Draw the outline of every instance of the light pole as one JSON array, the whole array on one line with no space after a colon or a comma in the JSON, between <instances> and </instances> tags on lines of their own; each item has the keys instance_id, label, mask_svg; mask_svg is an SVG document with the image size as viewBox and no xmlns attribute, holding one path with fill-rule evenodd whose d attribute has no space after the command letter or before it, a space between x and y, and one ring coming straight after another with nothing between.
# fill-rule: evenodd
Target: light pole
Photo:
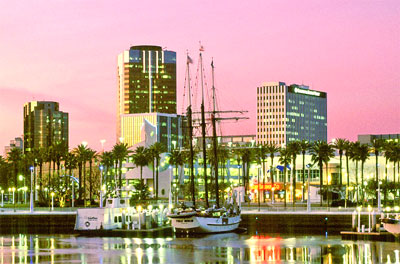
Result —
<instances>
[{"instance_id":1,"label":"light pole","mask_svg":"<svg viewBox=\"0 0 400 264\"><path fill-rule=\"evenodd\" d=\"M103 189L102 191L103 187L102 183L103 175L103 169L104 169L103 165L100 165L101 174L100 179L100 208L104 207L103 206Z\"/></svg>"},{"instance_id":2,"label":"light pole","mask_svg":"<svg viewBox=\"0 0 400 264\"><path fill-rule=\"evenodd\" d=\"M311 210L311 202L310 197L311 199L310 190L310 170L313 165L311 164L307 164L306 166L308 169L308 177L307 181L308 179L307 194L307 212L310 212Z\"/></svg>"},{"instance_id":3,"label":"light pole","mask_svg":"<svg viewBox=\"0 0 400 264\"><path fill-rule=\"evenodd\" d=\"M15 204L15 192L16 188L14 187L12 187L11 190L13 194L13 198L14 212L16 211Z\"/></svg>"},{"instance_id":4,"label":"light pole","mask_svg":"<svg viewBox=\"0 0 400 264\"><path fill-rule=\"evenodd\" d=\"M2 199L1 206L2 207L4 207L4 190L1 190Z\"/></svg>"},{"instance_id":5,"label":"light pole","mask_svg":"<svg viewBox=\"0 0 400 264\"><path fill-rule=\"evenodd\" d=\"M381 210L381 193L380 186L382 183L380 180L378 183L378 202L377 200L378 204L378 211L380 214Z\"/></svg>"},{"instance_id":6,"label":"light pole","mask_svg":"<svg viewBox=\"0 0 400 264\"><path fill-rule=\"evenodd\" d=\"M172 167L170 164L169 168L170 172L170 184L169 199L169 205L173 204L172 203Z\"/></svg>"},{"instance_id":7,"label":"light pole","mask_svg":"<svg viewBox=\"0 0 400 264\"><path fill-rule=\"evenodd\" d=\"M53 192L51 192L51 211L54 211L54 197L55 193Z\"/></svg>"},{"instance_id":8,"label":"light pole","mask_svg":"<svg viewBox=\"0 0 400 264\"><path fill-rule=\"evenodd\" d=\"M141 214L142 208L140 205L137 207L138 217L139 230L141 230Z\"/></svg>"},{"instance_id":9,"label":"light pole","mask_svg":"<svg viewBox=\"0 0 400 264\"><path fill-rule=\"evenodd\" d=\"M30 213L33 213L34 209L33 198L33 177L34 167L32 166L30 167L31 175L31 181L30 196Z\"/></svg>"}]
</instances>

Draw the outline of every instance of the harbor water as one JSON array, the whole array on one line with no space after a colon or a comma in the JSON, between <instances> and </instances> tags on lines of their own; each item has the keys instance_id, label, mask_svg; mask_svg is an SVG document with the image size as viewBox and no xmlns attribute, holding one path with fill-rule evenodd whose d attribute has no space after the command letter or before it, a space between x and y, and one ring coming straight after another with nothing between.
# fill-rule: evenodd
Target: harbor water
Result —
<instances>
[{"instance_id":1,"label":"harbor water","mask_svg":"<svg viewBox=\"0 0 400 264\"><path fill-rule=\"evenodd\" d=\"M297 235L262 234L252 235L246 234L227 233L195 237L167 237L151 238L83 237L72 235L5 235L0 237L0 263L154 263L263 263L267 262L282 263L400 263L399 251L400 247L399 243L385 242L355 241L342 241L339 236Z\"/></svg>"}]
</instances>

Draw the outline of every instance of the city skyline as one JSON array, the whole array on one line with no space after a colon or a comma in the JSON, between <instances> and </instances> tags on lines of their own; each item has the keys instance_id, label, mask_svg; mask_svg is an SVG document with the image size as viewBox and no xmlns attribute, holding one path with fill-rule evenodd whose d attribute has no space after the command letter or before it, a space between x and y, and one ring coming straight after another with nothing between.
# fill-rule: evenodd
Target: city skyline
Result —
<instances>
[{"instance_id":1,"label":"city skyline","mask_svg":"<svg viewBox=\"0 0 400 264\"><path fill-rule=\"evenodd\" d=\"M181 113L187 49L195 62L192 68L192 76L196 74L199 40L203 45L208 87L210 89L211 77L209 65L213 56L216 69L216 87L219 94L221 110L249 110L250 120L225 125L224 134L256 134L257 89L263 82L284 80L288 83L308 84L313 89L327 92L329 96L328 105L328 140L339 137L355 140L358 134L397 134L400 128L400 115L396 107L399 95L400 37L398 32L400 4L396 1L386 1L382 3L359 1L336 3L321 3L317 1L308 1L302 4L285 1L267 3L256 1L249 3L229 2L229 8L225 3L206 1L195 7L192 3L176 1L169 2L132 4L128 2L117 7L105 1L89 1L82 3L40 1L36 3L0 3L1 28L0 57L0 121L3 125L0 137L0 145L4 147L10 140L23 134L23 106L25 102L42 100L59 102L70 115L70 148L74 147L82 141L87 141L92 148L101 149L100 139L106 139L105 149L110 149L115 142L116 108L115 86L117 82L117 55L127 47L135 45L158 45L177 52L177 89L178 113Z\"/></svg>"}]
</instances>

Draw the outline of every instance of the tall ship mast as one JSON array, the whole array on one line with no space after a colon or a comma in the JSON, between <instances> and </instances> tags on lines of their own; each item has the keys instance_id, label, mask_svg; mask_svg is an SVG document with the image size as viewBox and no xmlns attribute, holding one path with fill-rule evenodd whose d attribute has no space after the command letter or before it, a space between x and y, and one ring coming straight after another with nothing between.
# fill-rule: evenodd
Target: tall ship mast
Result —
<instances>
[{"instance_id":1,"label":"tall ship mast","mask_svg":"<svg viewBox=\"0 0 400 264\"><path fill-rule=\"evenodd\" d=\"M191 59L190 58L188 54L187 55L187 68L188 90L188 94L189 92L188 100L187 115L188 121L189 127L188 125L189 133L189 143L190 159L189 163L190 169L190 181L191 185L192 201L193 207L194 209L196 205L195 196L195 188L194 169L193 160L194 160L193 139L193 131L192 110L191 95L190 76L190 72L189 67Z\"/></svg>"},{"instance_id":2,"label":"tall ship mast","mask_svg":"<svg viewBox=\"0 0 400 264\"><path fill-rule=\"evenodd\" d=\"M191 103L189 103L188 110L189 133L190 147L191 184L193 208L177 208L168 214L175 232L192 233L211 233L230 232L237 229L241 220L240 211L240 205L237 204L239 194L234 190L232 190L232 195L229 202L226 207L220 208L219 203L218 169L217 146L216 120L223 119L216 117L217 112L216 105L214 79L214 65L212 62L213 88L213 105L211 113L213 146L214 156L214 165L216 203L214 207L209 207L206 168L207 170L206 149L206 128L204 102L204 95L202 57L202 45L200 51L201 81L202 94L201 107L203 154L203 163L204 167L206 208L205 210L195 209L193 161L193 147L192 142L193 132ZM190 80L189 82L189 90L190 92ZM188 61L187 67L190 66ZM189 97L192 95L189 93Z\"/></svg>"}]
</instances>

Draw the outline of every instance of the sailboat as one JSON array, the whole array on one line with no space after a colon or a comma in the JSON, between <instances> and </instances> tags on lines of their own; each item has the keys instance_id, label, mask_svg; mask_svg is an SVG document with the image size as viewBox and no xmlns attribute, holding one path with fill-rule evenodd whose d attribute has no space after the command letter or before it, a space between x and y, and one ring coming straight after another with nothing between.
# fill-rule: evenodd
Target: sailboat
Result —
<instances>
[{"instance_id":1,"label":"sailboat","mask_svg":"<svg viewBox=\"0 0 400 264\"><path fill-rule=\"evenodd\" d=\"M189 105L187 110L189 127L190 167L190 173L193 208L180 208L172 212L167 215L171 221L171 225L176 233L215 233L230 232L238 229L241 220L240 211L240 204L237 203L239 195L234 189L231 196L228 200L225 207L220 208L219 203L218 171L217 148L216 121L215 96L214 75L214 66L211 62L212 69L213 97L213 110L211 114L211 118L213 131L213 136L214 166L216 203L213 207L209 207L207 185L205 139L205 121L204 98L203 80L201 77L202 90L202 98L201 111L203 146L203 163L205 167L204 171L205 185L205 197L207 209L201 210L195 208L193 158L193 147L192 140L193 136L192 115L190 96L190 86L189 65L191 60L188 55L187 60L187 71L189 87ZM200 62L201 76L203 78L202 69L202 46L200 49Z\"/></svg>"}]
</instances>

